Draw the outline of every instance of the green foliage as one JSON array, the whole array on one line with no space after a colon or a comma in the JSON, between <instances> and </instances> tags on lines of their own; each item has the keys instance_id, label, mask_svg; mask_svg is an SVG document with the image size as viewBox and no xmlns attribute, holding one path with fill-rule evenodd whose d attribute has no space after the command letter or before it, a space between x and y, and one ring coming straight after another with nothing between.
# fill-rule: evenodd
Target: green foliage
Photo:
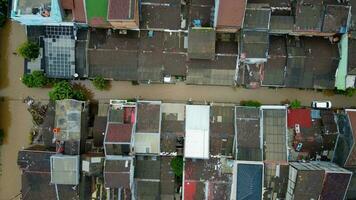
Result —
<instances>
[{"instance_id":1,"label":"green foliage","mask_svg":"<svg viewBox=\"0 0 356 200\"><path fill-rule=\"evenodd\" d=\"M183 171L183 157L181 156L176 156L178 157L174 157L171 162L171 166L173 170L173 171L177 177L182 177Z\"/></svg>"},{"instance_id":2,"label":"green foliage","mask_svg":"<svg viewBox=\"0 0 356 200\"><path fill-rule=\"evenodd\" d=\"M246 101L244 100L240 102L240 105L243 106L256 107L260 107L261 105L261 103L257 101L251 100L246 100Z\"/></svg>"},{"instance_id":3,"label":"green foliage","mask_svg":"<svg viewBox=\"0 0 356 200\"><path fill-rule=\"evenodd\" d=\"M35 71L31 74L27 74L22 77L22 83L26 85L27 87L32 88L41 88L47 86L49 82L49 80L44 74L42 71Z\"/></svg>"},{"instance_id":4,"label":"green foliage","mask_svg":"<svg viewBox=\"0 0 356 200\"><path fill-rule=\"evenodd\" d=\"M350 97L351 97L356 94L356 88L347 88L345 91L341 90L335 90L335 93L338 94L344 95Z\"/></svg>"},{"instance_id":5,"label":"green foliage","mask_svg":"<svg viewBox=\"0 0 356 200\"><path fill-rule=\"evenodd\" d=\"M88 99L87 95L87 91L84 90L86 89L79 87L73 87L73 85L66 81L55 82L52 89L49 93L49 96L52 101L58 100L69 99L74 99L84 101Z\"/></svg>"},{"instance_id":6,"label":"green foliage","mask_svg":"<svg viewBox=\"0 0 356 200\"><path fill-rule=\"evenodd\" d=\"M95 77L92 81L92 83L96 89L100 90L104 90L108 89L109 85L109 81L106 80L102 77L99 76Z\"/></svg>"},{"instance_id":7,"label":"green foliage","mask_svg":"<svg viewBox=\"0 0 356 200\"><path fill-rule=\"evenodd\" d=\"M295 109L303 107L302 106L300 101L296 99L294 100L290 103L290 108Z\"/></svg>"},{"instance_id":8,"label":"green foliage","mask_svg":"<svg viewBox=\"0 0 356 200\"><path fill-rule=\"evenodd\" d=\"M21 45L20 46L17 50L17 51L20 55L26 59L31 60L36 60L34 59L38 58L40 49L39 45L35 44L37 43L30 42L26 42Z\"/></svg>"}]
</instances>

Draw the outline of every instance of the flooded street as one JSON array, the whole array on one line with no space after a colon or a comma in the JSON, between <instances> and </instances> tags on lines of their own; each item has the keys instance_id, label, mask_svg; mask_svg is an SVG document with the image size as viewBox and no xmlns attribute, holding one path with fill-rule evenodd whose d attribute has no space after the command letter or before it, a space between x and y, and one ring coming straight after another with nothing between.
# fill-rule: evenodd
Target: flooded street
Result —
<instances>
[{"instance_id":1,"label":"flooded street","mask_svg":"<svg viewBox=\"0 0 356 200\"><path fill-rule=\"evenodd\" d=\"M1 148L1 154L2 174L0 177L0 200L8 200L14 197L20 193L21 183L20 171L16 163L17 157L17 151L23 147L28 146L29 140L28 134L32 124L31 117L22 101L24 97L31 96L38 100L48 99L48 89L29 89L24 86L19 79L23 73L23 59L13 54L17 47L26 40L25 31L24 27L16 23L7 22L6 26L0 30L0 95L3 99L0 103L0 128L4 129L6 136L5 144ZM325 97L322 92L317 92L294 89L270 89L266 88L254 90L250 90L228 87L204 86L190 86L182 84L172 85L146 85L134 86L129 82L113 82L112 87L110 91L99 92L93 89L89 81L84 81L83 84L95 91L94 98L99 99L121 98L122 99L138 97L148 99L158 99L166 101L172 101L174 100L185 101L190 98L196 101L221 102L228 102L237 103L242 100L257 100L265 104L278 104L283 100L287 99L291 100L295 99L299 99L303 105L309 105L312 100L316 99L321 100L326 99L331 100L334 106L342 107L345 106L356 106L356 95L352 98L340 96Z\"/></svg>"}]
</instances>

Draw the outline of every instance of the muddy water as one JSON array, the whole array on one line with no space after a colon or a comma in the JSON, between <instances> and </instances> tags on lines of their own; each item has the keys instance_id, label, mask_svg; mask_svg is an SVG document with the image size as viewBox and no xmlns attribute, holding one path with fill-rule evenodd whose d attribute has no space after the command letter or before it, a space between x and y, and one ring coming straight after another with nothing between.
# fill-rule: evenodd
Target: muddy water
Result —
<instances>
[{"instance_id":1,"label":"muddy water","mask_svg":"<svg viewBox=\"0 0 356 200\"><path fill-rule=\"evenodd\" d=\"M28 145L29 140L28 134L32 124L30 115L28 113L25 106L22 102L22 98L32 93L36 96L36 91L29 91L22 85L19 79L23 72L23 59L13 54L18 45L26 40L24 27L14 23L7 22L4 28L0 30L0 98L0 128L4 129L6 135L5 144L1 146L1 166L2 174L0 177L0 200L7 200L14 197L20 193L21 180L20 171L16 164L17 158L17 153L19 149ZM14 199L20 199L18 197Z\"/></svg>"}]
</instances>

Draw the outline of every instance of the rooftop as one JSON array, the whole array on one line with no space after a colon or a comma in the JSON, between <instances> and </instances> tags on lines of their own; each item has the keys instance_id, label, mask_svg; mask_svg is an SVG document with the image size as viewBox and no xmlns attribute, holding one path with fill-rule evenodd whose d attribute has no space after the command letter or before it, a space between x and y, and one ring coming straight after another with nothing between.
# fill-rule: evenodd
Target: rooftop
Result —
<instances>
[{"instance_id":1,"label":"rooftop","mask_svg":"<svg viewBox=\"0 0 356 200\"><path fill-rule=\"evenodd\" d=\"M237 163L237 170L236 187L237 185L236 192L236 199L242 200L253 199L260 199L262 195L263 177L263 163L250 164L248 163Z\"/></svg>"},{"instance_id":2,"label":"rooftop","mask_svg":"<svg viewBox=\"0 0 356 200\"><path fill-rule=\"evenodd\" d=\"M118 143L130 143L132 139L131 140L132 134L132 128L133 128L131 124L117 124L109 123L107 127L107 131L106 135L105 142Z\"/></svg>"},{"instance_id":3,"label":"rooftop","mask_svg":"<svg viewBox=\"0 0 356 200\"><path fill-rule=\"evenodd\" d=\"M351 129L352 129L353 137L353 138L356 138L356 111L354 110L346 110L348 117ZM354 139L354 143L350 152L347 160L345 164L345 166L350 166L348 167L356 166L356 150L355 139Z\"/></svg>"},{"instance_id":4,"label":"rooftop","mask_svg":"<svg viewBox=\"0 0 356 200\"><path fill-rule=\"evenodd\" d=\"M232 156L233 151L234 131L234 106L213 105L215 106L211 106L210 117L210 155L219 155Z\"/></svg>"},{"instance_id":5,"label":"rooftop","mask_svg":"<svg viewBox=\"0 0 356 200\"><path fill-rule=\"evenodd\" d=\"M238 30L242 27L243 23L245 10L247 2L247 0L237 0L239 1L234 0L230 0L226 1L218 1L217 18L216 26L217 30Z\"/></svg>"},{"instance_id":6,"label":"rooftop","mask_svg":"<svg viewBox=\"0 0 356 200\"><path fill-rule=\"evenodd\" d=\"M262 154L260 130L260 123L259 108L247 107L236 107L235 110L236 115L235 120L236 120L235 125L237 148L237 153L236 157L238 160L257 161L262 161Z\"/></svg>"},{"instance_id":7,"label":"rooftop","mask_svg":"<svg viewBox=\"0 0 356 200\"><path fill-rule=\"evenodd\" d=\"M209 139L210 141L209 132L209 124L210 110L210 106L198 105L186 105L186 112L185 137L185 141L184 156L187 158L192 158L209 159Z\"/></svg>"},{"instance_id":8,"label":"rooftop","mask_svg":"<svg viewBox=\"0 0 356 200\"><path fill-rule=\"evenodd\" d=\"M78 185L79 183L79 156L59 155L54 155L50 157L51 163L51 183L55 184L72 185Z\"/></svg>"},{"instance_id":9,"label":"rooftop","mask_svg":"<svg viewBox=\"0 0 356 200\"><path fill-rule=\"evenodd\" d=\"M242 34L241 54L243 59L247 58L247 59L251 58L263 59L267 59L269 43L269 36L267 32L261 31L246 31L244 30Z\"/></svg>"},{"instance_id":10,"label":"rooftop","mask_svg":"<svg viewBox=\"0 0 356 200\"><path fill-rule=\"evenodd\" d=\"M134 17L135 8L136 0L109 0L108 10L108 14L107 18L109 21L112 20L126 20L133 19Z\"/></svg>"},{"instance_id":11,"label":"rooftop","mask_svg":"<svg viewBox=\"0 0 356 200\"><path fill-rule=\"evenodd\" d=\"M177 143L177 139L179 138L183 138L184 137L185 129L185 104L162 103L162 115L161 138L161 152L171 153L176 152Z\"/></svg>"},{"instance_id":12,"label":"rooftop","mask_svg":"<svg viewBox=\"0 0 356 200\"><path fill-rule=\"evenodd\" d=\"M107 20L108 10L108 0L96 1L98 0L85 0L86 14L87 18L87 22L90 26L95 27L104 27L108 28L109 26L109 24Z\"/></svg>"},{"instance_id":13,"label":"rooftop","mask_svg":"<svg viewBox=\"0 0 356 200\"><path fill-rule=\"evenodd\" d=\"M213 199L218 198L227 199L231 196L232 174L233 163L225 159L211 158L208 160L196 160L186 159L184 173L185 173L183 182L183 193L184 199L188 200L201 199L207 196Z\"/></svg>"},{"instance_id":14,"label":"rooftop","mask_svg":"<svg viewBox=\"0 0 356 200\"><path fill-rule=\"evenodd\" d=\"M59 128L59 132L56 136L57 139L61 141L76 140L80 140L81 136L81 130L82 114L84 107L85 102L71 99L66 99L68 100L60 100L56 101L56 105L55 128Z\"/></svg>"},{"instance_id":15,"label":"rooftop","mask_svg":"<svg viewBox=\"0 0 356 200\"><path fill-rule=\"evenodd\" d=\"M243 26L245 30L269 30L270 24L271 10L269 6L269 4L247 4L245 13L244 24Z\"/></svg>"},{"instance_id":16,"label":"rooftop","mask_svg":"<svg viewBox=\"0 0 356 200\"><path fill-rule=\"evenodd\" d=\"M131 188L131 182L134 180L130 177L132 177L133 169L133 164L131 159L113 160L106 159L105 161L104 170L104 175L105 187L114 188Z\"/></svg>"},{"instance_id":17,"label":"rooftop","mask_svg":"<svg viewBox=\"0 0 356 200\"><path fill-rule=\"evenodd\" d=\"M154 103L156 102L150 103L152 102L138 102L137 107L137 116L136 133L160 133L161 117L161 106L160 102Z\"/></svg>"},{"instance_id":18,"label":"rooftop","mask_svg":"<svg viewBox=\"0 0 356 200\"><path fill-rule=\"evenodd\" d=\"M188 40L188 53L189 59L214 59L215 57L215 39L216 41L215 30L212 28L194 28L194 27L189 29Z\"/></svg>"},{"instance_id":19,"label":"rooftop","mask_svg":"<svg viewBox=\"0 0 356 200\"><path fill-rule=\"evenodd\" d=\"M264 153L264 160L271 161L287 161L287 147L286 142L287 138L286 132L287 127L286 120L287 116L286 109L281 107L277 109L271 108L272 109L266 108L262 108L262 112L263 136L265 146Z\"/></svg>"}]
</instances>

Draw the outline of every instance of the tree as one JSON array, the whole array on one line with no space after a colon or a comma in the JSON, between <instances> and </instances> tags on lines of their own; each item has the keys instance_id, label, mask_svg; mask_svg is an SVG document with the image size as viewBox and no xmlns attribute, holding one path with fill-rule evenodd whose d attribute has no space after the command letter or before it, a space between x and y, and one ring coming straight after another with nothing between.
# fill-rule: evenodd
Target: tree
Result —
<instances>
[{"instance_id":1,"label":"tree","mask_svg":"<svg viewBox=\"0 0 356 200\"><path fill-rule=\"evenodd\" d=\"M182 177L183 171L183 157L181 156L177 156L173 158L171 162L171 166L173 170L173 171L177 177Z\"/></svg>"},{"instance_id":2,"label":"tree","mask_svg":"<svg viewBox=\"0 0 356 200\"><path fill-rule=\"evenodd\" d=\"M25 74L22 78L22 83L26 85L27 87L32 88L41 88L47 86L49 82L49 80L44 74L42 71L35 71L31 74Z\"/></svg>"},{"instance_id":3,"label":"tree","mask_svg":"<svg viewBox=\"0 0 356 200\"><path fill-rule=\"evenodd\" d=\"M7 4L8 6L7 0L0 0L0 27L3 26L6 20L7 12Z\"/></svg>"},{"instance_id":4,"label":"tree","mask_svg":"<svg viewBox=\"0 0 356 200\"><path fill-rule=\"evenodd\" d=\"M300 101L296 99L290 103L290 108L295 109L303 107L302 106Z\"/></svg>"},{"instance_id":5,"label":"tree","mask_svg":"<svg viewBox=\"0 0 356 200\"><path fill-rule=\"evenodd\" d=\"M109 81L105 80L104 78L100 76L96 76L92 81L92 83L96 89L100 90L104 90L108 89L109 85Z\"/></svg>"},{"instance_id":6,"label":"tree","mask_svg":"<svg viewBox=\"0 0 356 200\"><path fill-rule=\"evenodd\" d=\"M83 101L88 99L87 98L86 91L83 89L78 88L74 88L72 84L66 81L62 81L55 83L53 89L49 92L49 96L52 101L58 100L69 99L74 99Z\"/></svg>"},{"instance_id":7,"label":"tree","mask_svg":"<svg viewBox=\"0 0 356 200\"><path fill-rule=\"evenodd\" d=\"M39 45L35 44L37 43L30 42L26 42L21 45L20 46L17 50L17 51L20 55L26 59L30 60L34 60L38 58L40 49Z\"/></svg>"},{"instance_id":8,"label":"tree","mask_svg":"<svg viewBox=\"0 0 356 200\"><path fill-rule=\"evenodd\" d=\"M244 100L240 102L240 105L243 106L256 107L260 107L261 105L261 103L257 101L251 100L244 101Z\"/></svg>"}]
</instances>

